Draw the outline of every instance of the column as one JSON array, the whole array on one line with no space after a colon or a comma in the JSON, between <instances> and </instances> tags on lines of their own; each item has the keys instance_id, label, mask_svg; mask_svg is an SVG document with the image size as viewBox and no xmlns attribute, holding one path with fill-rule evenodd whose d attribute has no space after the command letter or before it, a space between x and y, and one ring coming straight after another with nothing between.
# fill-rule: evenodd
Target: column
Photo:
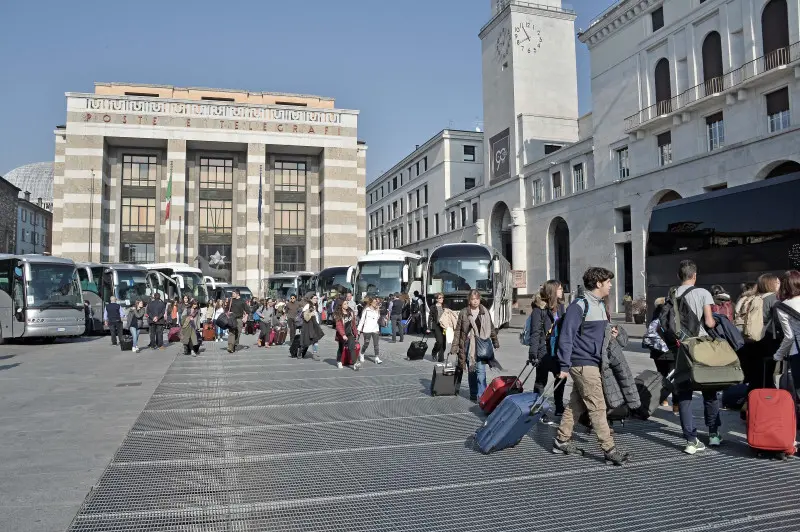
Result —
<instances>
[{"instance_id":1,"label":"column","mask_svg":"<svg viewBox=\"0 0 800 532\"><path fill-rule=\"evenodd\" d=\"M324 152L319 157L309 158L306 179L306 226L305 230L306 250L306 268L310 271L319 271L324 268L322 264L321 238L323 221L323 214L321 204L321 199L325 193L322 189L323 160Z\"/></svg>"},{"instance_id":2,"label":"column","mask_svg":"<svg viewBox=\"0 0 800 532\"><path fill-rule=\"evenodd\" d=\"M186 205L186 141L182 139L168 140L167 147L166 172L161 179L161 196L160 221L165 219L166 195L170 177L172 178L172 193L170 211L170 217L162 227L161 233L161 261L170 262L187 262L194 265L193 255L185 256L183 252L186 244L187 235L185 229L187 212Z\"/></svg>"},{"instance_id":3,"label":"column","mask_svg":"<svg viewBox=\"0 0 800 532\"><path fill-rule=\"evenodd\" d=\"M524 270L526 273L526 280L529 276L527 274L527 229L524 209L520 208L515 208L511 210L512 224L512 268L516 270ZM518 294L525 294L529 293L529 287L518 289ZM531 283L527 282L526 286Z\"/></svg>"},{"instance_id":4,"label":"column","mask_svg":"<svg viewBox=\"0 0 800 532\"><path fill-rule=\"evenodd\" d=\"M266 146L262 144L252 144L248 145L247 158L247 188L249 192L247 196L247 209L248 213L246 241L247 256L246 261L246 285L260 296L263 292L261 284L261 280L267 277L265 273L271 263L271 255L266 244L266 239L269 234L271 214L269 198L270 186L266 178ZM259 202L259 183L262 183L262 210L261 239L259 240L258 206ZM259 254L261 254L260 269L259 268Z\"/></svg>"},{"instance_id":5,"label":"column","mask_svg":"<svg viewBox=\"0 0 800 532\"><path fill-rule=\"evenodd\" d=\"M316 241L321 243L321 253L320 268L335 266L353 265L364 251L365 233L359 238L359 228L364 231L366 213L364 188L365 174L359 174L359 157L358 148L324 148L323 155L320 186L321 194L321 238Z\"/></svg>"},{"instance_id":6,"label":"column","mask_svg":"<svg viewBox=\"0 0 800 532\"><path fill-rule=\"evenodd\" d=\"M233 284L245 284L247 279L247 260L248 252L247 243L248 223L249 219L256 221L257 213L254 209L249 216L250 195L255 197L257 203L257 188L251 190L249 184L249 174L247 161L242 161L240 157L234 157L233 196L233 212L232 261L231 266L232 272L231 279ZM257 285L251 288L256 289Z\"/></svg>"},{"instance_id":7,"label":"column","mask_svg":"<svg viewBox=\"0 0 800 532\"><path fill-rule=\"evenodd\" d=\"M54 238L61 244L56 248L59 255L81 261L101 261L102 239L104 144L104 136L72 135L68 134L65 141L63 186L54 189L54 203L61 205L60 213L56 213L56 223L61 231L54 231Z\"/></svg>"},{"instance_id":8,"label":"column","mask_svg":"<svg viewBox=\"0 0 800 532\"><path fill-rule=\"evenodd\" d=\"M64 202L63 204L65 159L66 137L64 130L55 130L55 149L54 168L53 191L53 211L50 240L51 249L54 256L62 256L62 251Z\"/></svg>"},{"instance_id":9,"label":"column","mask_svg":"<svg viewBox=\"0 0 800 532\"><path fill-rule=\"evenodd\" d=\"M486 224L486 220L483 218L479 218L475 224L475 229L476 241L478 244L487 245L486 238L486 232L485 228Z\"/></svg>"}]
</instances>

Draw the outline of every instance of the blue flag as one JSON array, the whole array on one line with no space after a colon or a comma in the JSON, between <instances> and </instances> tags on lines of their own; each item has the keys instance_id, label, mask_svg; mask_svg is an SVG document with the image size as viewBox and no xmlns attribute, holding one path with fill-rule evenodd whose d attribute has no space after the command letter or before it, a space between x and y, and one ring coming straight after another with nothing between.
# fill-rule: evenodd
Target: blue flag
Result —
<instances>
[{"instance_id":1,"label":"blue flag","mask_svg":"<svg viewBox=\"0 0 800 532\"><path fill-rule=\"evenodd\" d=\"M258 219L259 225L262 221L262 181L260 177L259 183L258 204Z\"/></svg>"}]
</instances>

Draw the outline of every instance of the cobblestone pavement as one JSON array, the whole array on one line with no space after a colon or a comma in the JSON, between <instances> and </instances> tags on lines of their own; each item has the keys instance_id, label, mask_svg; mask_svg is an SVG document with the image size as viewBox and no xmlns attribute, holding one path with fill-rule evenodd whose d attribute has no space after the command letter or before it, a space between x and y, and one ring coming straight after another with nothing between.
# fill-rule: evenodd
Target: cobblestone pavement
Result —
<instances>
[{"instance_id":1,"label":"cobblestone pavement","mask_svg":"<svg viewBox=\"0 0 800 532\"><path fill-rule=\"evenodd\" d=\"M549 453L555 428L540 424L517 447L486 456L475 450L470 437L485 419L465 397L430 397L428 391L432 369L431 359L409 362L404 355L410 339L401 344L381 343L382 365L373 363L371 346L361 372L335 368L333 333L329 330L320 347L321 361L289 359L287 345L266 350L250 346L232 355L224 353L223 344L207 343L199 358L177 356L71 523L70 531L133 530L141 531L398 530L626 530L645 531L800 530L800 508L794 486L800 472L800 459L778 462L753 458L744 441L743 426L735 413L725 413L723 447L691 457L680 452L682 442L676 417L666 408L649 422L631 422L615 427L618 444L633 453L633 462L619 469L605 465L595 440L584 433L578 436L587 451L586 457L563 457ZM515 331L503 331L498 356L510 374L522 368L525 350L518 343ZM651 366L649 359L633 347L628 356L635 373ZM702 426L701 410L696 409L697 423ZM252 344L254 337L243 337L243 343Z\"/></svg>"}]
</instances>

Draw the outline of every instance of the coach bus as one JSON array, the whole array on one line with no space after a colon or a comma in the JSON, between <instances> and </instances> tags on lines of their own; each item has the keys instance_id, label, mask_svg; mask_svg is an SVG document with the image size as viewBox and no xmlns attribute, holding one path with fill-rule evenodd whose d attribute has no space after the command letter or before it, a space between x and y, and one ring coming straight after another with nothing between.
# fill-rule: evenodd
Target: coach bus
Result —
<instances>
[{"instance_id":1,"label":"coach bus","mask_svg":"<svg viewBox=\"0 0 800 532\"><path fill-rule=\"evenodd\" d=\"M267 280L267 291L269 297L277 297L287 299L291 295L295 295L300 299L304 297L308 293L314 291L314 281L315 273L308 271L297 271L295 272L282 272L271 275Z\"/></svg>"},{"instance_id":2,"label":"coach bus","mask_svg":"<svg viewBox=\"0 0 800 532\"><path fill-rule=\"evenodd\" d=\"M3 339L40 337L53 342L57 337L78 336L84 333L85 327L84 303L75 264L72 260L42 255L22 255L0 254L0 343Z\"/></svg>"},{"instance_id":3,"label":"coach bus","mask_svg":"<svg viewBox=\"0 0 800 532\"><path fill-rule=\"evenodd\" d=\"M482 302L490 311L493 322L497 328L508 326L511 318L513 283L510 264L497 250L486 245L471 243L444 244L432 251L425 270L425 294L426 312L435 303L434 298L436 293L443 293L446 307L456 311L468 306L467 295L473 289L480 291Z\"/></svg>"},{"instance_id":4,"label":"coach bus","mask_svg":"<svg viewBox=\"0 0 800 532\"><path fill-rule=\"evenodd\" d=\"M797 201L800 196L800 174L792 174L669 202L654 208L650 221L646 251L646 264L647 298L650 305L658 297L666 296L670 288L678 284L677 272L680 261L687 259L695 261L698 267L698 286L708 288L712 285L721 285L734 299L739 296L741 283L753 282L763 273L783 274L787 269L800 269L800 212Z\"/></svg>"},{"instance_id":5,"label":"coach bus","mask_svg":"<svg viewBox=\"0 0 800 532\"><path fill-rule=\"evenodd\" d=\"M225 300L230 299L234 290L237 290L244 301L249 301L254 298L252 291L246 286L231 285L231 284L224 282L218 282L206 275L206 286L210 299L215 300Z\"/></svg>"},{"instance_id":6,"label":"coach bus","mask_svg":"<svg viewBox=\"0 0 800 532\"><path fill-rule=\"evenodd\" d=\"M373 296L384 298L394 293L402 293L411 294L415 291L422 291L421 256L395 249L371 250L367 255L360 257L356 265L348 268L347 279L354 287L354 298L358 304L364 297Z\"/></svg>"},{"instance_id":7,"label":"coach bus","mask_svg":"<svg viewBox=\"0 0 800 532\"><path fill-rule=\"evenodd\" d=\"M179 293L175 294L167 294L173 297L177 296L181 298L186 295L193 299L197 300L201 307L206 306L208 302L208 294L206 286L206 281L201 269L184 263L154 263L142 265L152 272L158 272L169 278L174 280L178 287Z\"/></svg>"},{"instance_id":8,"label":"coach bus","mask_svg":"<svg viewBox=\"0 0 800 532\"><path fill-rule=\"evenodd\" d=\"M347 279L348 266L339 266L326 268L320 271L314 279L315 292L318 297L326 296L330 296L332 291L340 292L343 289L350 290L351 286Z\"/></svg>"}]
</instances>

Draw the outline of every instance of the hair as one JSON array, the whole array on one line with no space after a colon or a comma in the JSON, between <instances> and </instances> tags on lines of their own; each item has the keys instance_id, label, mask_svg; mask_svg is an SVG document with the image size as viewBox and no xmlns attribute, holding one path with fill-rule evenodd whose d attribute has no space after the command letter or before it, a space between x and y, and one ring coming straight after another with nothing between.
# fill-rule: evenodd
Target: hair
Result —
<instances>
[{"instance_id":1,"label":"hair","mask_svg":"<svg viewBox=\"0 0 800 532\"><path fill-rule=\"evenodd\" d=\"M678 277L682 283L693 278L697 273L697 266L695 262L687 259L680 262L678 270Z\"/></svg>"},{"instance_id":2,"label":"hair","mask_svg":"<svg viewBox=\"0 0 800 532\"><path fill-rule=\"evenodd\" d=\"M614 279L614 273L607 269L600 267L591 267L583 274L583 282L585 289L591 291L597 288L598 283L602 283L612 279Z\"/></svg>"},{"instance_id":3,"label":"hair","mask_svg":"<svg viewBox=\"0 0 800 532\"><path fill-rule=\"evenodd\" d=\"M741 297L755 295L757 292L757 283L751 282L743 283L740 285Z\"/></svg>"},{"instance_id":4,"label":"hair","mask_svg":"<svg viewBox=\"0 0 800 532\"><path fill-rule=\"evenodd\" d=\"M437 292L434 297L434 301L438 300L439 297L443 297L441 298L444 299L444 294L441 292Z\"/></svg>"},{"instance_id":5,"label":"hair","mask_svg":"<svg viewBox=\"0 0 800 532\"><path fill-rule=\"evenodd\" d=\"M800 296L800 271L796 270L788 270L784 275L781 281L780 292L780 299L785 300Z\"/></svg>"},{"instance_id":6,"label":"hair","mask_svg":"<svg viewBox=\"0 0 800 532\"><path fill-rule=\"evenodd\" d=\"M546 304L548 309L552 310L556 309L560 301L558 297L558 289L562 286L560 281L556 280L547 280L542 286L540 290L540 297Z\"/></svg>"},{"instance_id":7,"label":"hair","mask_svg":"<svg viewBox=\"0 0 800 532\"><path fill-rule=\"evenodd\" d=\"M343 320L345 312L350 312L350 308L348 305L344 304L339 304L336 309L334 313L334 320L339 321L339 320Z\"/></svg>"},{"instance_id":8,"label":"hair","mask_svg":"<svg viewBox=\"0 0 800 532\"><path fill-rule=\"evenodd\" d=\"M715 297L721 294L723 294L727 293L725 289L720 285L713 285L710 290L710 293Z\"/></svg>"},{"instance_id":9,"label":"hair","mask_svg":"<svg viewBox=\"0 0 800 532\"><path fill-rule=\"evenodd\" d=\"M471 289L473 290L470 290L467 298L468 303L472 298L478 296L479 302L483 303L481 301L481 295L479 291L475 289Z\"/></svg>"},{"instance_id":10,"label":"hair","mask_svg":"<svg viewBox=\"0 0 800 532\"><path fill-rule=\"evenodd\" d=\"M780 281L779 277L773 274L767 273L760 275L757 281L757 294L766 294L778 291Z\"/></svg>"}]
</instances>

